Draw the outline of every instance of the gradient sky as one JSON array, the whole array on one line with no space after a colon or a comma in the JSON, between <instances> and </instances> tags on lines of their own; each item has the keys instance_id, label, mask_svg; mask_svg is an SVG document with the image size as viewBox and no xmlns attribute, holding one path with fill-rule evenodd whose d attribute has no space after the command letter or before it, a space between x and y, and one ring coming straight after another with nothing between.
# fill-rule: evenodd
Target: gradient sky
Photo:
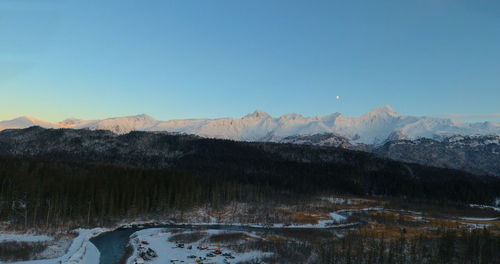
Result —
<instances>
[{"instance_id":1,"label":"gradient sky","mask_svg":"<svg viewBox=\"0 0 500 264\"><path fill-rule=\"evenodd\" d=\"M196 0L134 0L0 0L0 120L26 115L50 121L59 121L67 117L93 119L146 113L158 119L240 117L258 108L275 116L294 112L310 116L338 112L352 116L362 114L377 106L389 104L400 114L441 116L448 114L474 121L500 121L500 4L499 0L412 0L335 1L331 0L230 0L226 1Z\"/></svg>"}]
</instances>

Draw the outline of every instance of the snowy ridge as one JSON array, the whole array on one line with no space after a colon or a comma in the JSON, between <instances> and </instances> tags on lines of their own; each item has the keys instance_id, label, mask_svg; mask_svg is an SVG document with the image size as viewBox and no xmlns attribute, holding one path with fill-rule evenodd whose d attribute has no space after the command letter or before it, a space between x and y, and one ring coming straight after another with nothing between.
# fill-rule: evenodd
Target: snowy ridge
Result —
<instances>
[{"instance_id":1,"label":"snowy ridge","mask_svg":"<svg viewBox=\"0 0 500 264\"><path fill-rule=\"evenodd\" d=\"M9 129L20 129L29 127L34 126L40 126L46 128L57 128L61 127L59 125L44 121L31 117L23 116L11 120L1 121L0 122L0 130Z\"/></svg>"},{"instance_id":2,"label":"snowy ridge","mask_svg":"<svg viewBox=\"0 0 500 264\"><path fill-rule=\"evenodd\" d=\"M320 134L328 134L343 138L354 144L373 144L378 145L390 140L428 138L439 138L457 135L500 135L500 124L491 122L475 123L465 123L449 119L426 117L419 117L399 115L390 106L385 105L358 117L349 117L336 113L323 116L305 117L299 114L288 114L277 117L273 117L266 113L258 110L241 118L194 119L159 121L145 114L134 116L112 118L101 120L82 120L74 118L70 118L58 123L51 123L28 117L22 117L5 121L0 121L0 130L15 128L24 128L32 126L40 126L46 128L100 129L111 131L118 134L123 134L133 131L164 131L176 133L195 134L203 137L227 139L242 141L259 141L286 142L293 143L293 139L302 142L302 139L289 137L309 136ZM341 139L332 137L326 141L331 145L340 145L344 144ZM309 137L306 141L313 140Z\"/></svg>"}]
</instances>

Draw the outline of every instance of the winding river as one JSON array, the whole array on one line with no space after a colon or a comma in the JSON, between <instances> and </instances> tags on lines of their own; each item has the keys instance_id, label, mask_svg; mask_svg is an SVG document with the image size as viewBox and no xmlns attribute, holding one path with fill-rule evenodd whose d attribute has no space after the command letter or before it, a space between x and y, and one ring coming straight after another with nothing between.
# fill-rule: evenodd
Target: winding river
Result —
<instances>
[{"instance_id":1,"label":"winding river","mask_svg":"<svg viewBox=\"0 0 500 264\"><path fill-rule=\"evenodd\" d=\"M101 234L95 237L90 240L98 249L101 254L100 257L100 263L104 264L118 264L126 252L126 248L129 242L129 236L140 230L151 228L180 228L188 230L193 229L209 229L235 231L256 231L269 234L270 233L275 233L288 228L278 227L259 227L239 225L176 225L172 224L170 225L154 225L136 226L124 228L120 228L107 232ZM322 230L335 230L348 227L350 228L359 224L356 223L348 226L339 226L327 228L322 228Z\"/></svg>"}]
</instances>

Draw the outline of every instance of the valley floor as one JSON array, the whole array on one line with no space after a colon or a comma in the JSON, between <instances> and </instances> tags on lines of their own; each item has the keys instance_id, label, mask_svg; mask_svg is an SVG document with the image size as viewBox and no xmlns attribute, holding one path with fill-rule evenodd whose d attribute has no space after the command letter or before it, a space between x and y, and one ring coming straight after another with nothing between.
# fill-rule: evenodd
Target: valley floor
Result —
<instances>
[{"instance_id":1,"label":"valley floor","mask_svg":"<svg viewBox=\"0 0 500 264\"><path fill-rule=\"evenodd\" d=\"M127 264L133 264L139 261L146 259L147 263L158 264L170 262L173 263L193 263L197 262L218 263L239 263L249 261L257 261L273 253L268 253L256 250L245 251L234 249L248 242L261 240L265 238L253 232L241 232L221 230L202 229L198 230L167 229L159 228L152 228L139 231L135 233L131 236L131 243L134 249L133 255L128 259ZM148 255L148 250L155 253Z\"/></svg>"},{"instance_id":2,"label":"valley floor","mask_svg":"<svg viewBox=\"0 0 500 264\"><path fill-rule=\"evenodd\" d=\"M129 255L121 258L125 264L141 263L141 258L147 263L320 263L326 258L337 258L330 252L344 252L346 244L353 242L376 247L382 240L389 245L381 250L389 255L392 246L403 245L403 254L410 254L411 247L434 245L438 249L443 239L452 239L453 243L467 243L469 236L485 237L487 244L490 238L498 243L500 236L500 215L498 208L473 205L469 208L452 210L437 209L432 206L410 206L393 201L347 197L323 197L298 205L275 205L262 207L255 205L236 203L217 209L200 208L185 212L179 212L166 219L136 219L120 223L113 228L78 229L64 234L49 235L45 234L22 234L4 230L0 232L0 260L9 263L38 264L90 264L99 263L100 254L108 254L100 251L89 239L108 231L116 230L117 226L124 228L134 228L138 229L130 234L128 251L123 247L123 252ZM174 224L189 224L184 228L161 227ZM431 258L442 253L436 251L422 257ZM491 256L493 261L498 260L498 254ZM415 242L421 240L426 242L421 244ZM338 263L342 263L343 254ZM228 228L221 228L222 224Z\"/></svg>"}]
</instances>

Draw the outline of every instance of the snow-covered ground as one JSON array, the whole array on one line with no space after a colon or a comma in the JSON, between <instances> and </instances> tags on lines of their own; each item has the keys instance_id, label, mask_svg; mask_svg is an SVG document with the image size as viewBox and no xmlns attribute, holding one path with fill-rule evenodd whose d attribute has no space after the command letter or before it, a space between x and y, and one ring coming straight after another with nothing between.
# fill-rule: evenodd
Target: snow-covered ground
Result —
<instances>
[{"instance_id":1,"label":"snow-covered ground","mask_svg":"<svg viewBox=\"0 0 500 264\"><path fill-rule=\"evenodd\" d=\"M347 217L336 212L332 212L334 213L330 213L329 215L332 219L334 224L335 223L341 223L346 221L347 219Z\"/></svg>"},{"instance_id":2,"label":"snow-covered ground","mask_svg":"<svg viewBox=\"0 0 500 264\"><path fill-rule=\"evenodd\" d=\"M486 205L471 204L468 206L475 208L486 209L490 209L495 211L500 212L500 207L498 207Z\"/></svg>"},{"instance_id":3,"label":"snow-covered ground","mask_svg":"<svg viewBox=\"0 0 500 264\"><path fill-rule=\"evenodd\" d=\"M347 209L337 210L329 213L325 216L315 215L310 216L317 216L318 220L317 223L306 224L288 223L259 223L231 221L230 217L222 216L214 217L212 212L209 214L205 209L200 208L193 210L194 214L188 216L190 222L178 221L156 221L146 220L142 221L138 220L120 224L121 227L143 227L149 225L157 226L173 224L178 225L203 226L219 225L232 226L244 226L260 228L314 228L318 229L323 228L343 228L355 226L359 224L358 222L349 222L349 215L359 212L391 210L381 207L365 207L367 208ZM344 204L351 204L352 200L344 200L331 198L331 201L338 202ZM243 214L247 214L246 210L239 208L238 213ZM420 214L420 212L407 211L401 210L400 211L409 213Z\"/></svg>"},{"instance_id":4,"label":"snow-covered ground","mask_svg":"<svg viewBox=\"0 0 500 264\"><path fill-rule=\"evenodd\" d=\"M99 258L100 254L96 247L88 240L93 237L105 231L103 228L95 228L93 229L77 229L78 235L72 242L70 247L64 255L57 257L48 259L14 262L9 263L24 264L94 264L99 263ZM13 235L2 234L3 237L8 238L9 241L30 242L37 242L50 240L50 237L42 236L36 236L12 234Z\"/></svg>"},{"instance_id":5,"label":"snow-covered ground","mask_svg":"<svg viewBox=\"0 0 500 264\"><path fill-rule=\"evenodd\" d=\"M381 211L388 210L390 209L385 209L382 207L367 207L369 208L353 209L344 209L336 211L336 213L342 213L350 215L350 214L358 212L376 211Z\"/></svg>"},{"instance_id":6,"label":"snow-covered ground","mask_svg":"<svg viewBox=\"0 0 500 264\"><path fill-rule=\"evenodd\" d=\"M154 228L140 230L131 236L131 243L134 249L133 255L127 260L127 264L133 264L139 256L140 250L146 250L150 247L158 255L145 263L152 264L177 263L195 263L196 259L205 259L203 263L237 263L241 261L248 261L257 260L270 254L258 251L242 252L237 252L224 247L223 243L218 243L210 242L209 237L215 235L236 233L242 234L248 239L262 239L257 235L250 232L235 232L220 230L201 230L207 235L196 242L183 244L182 248L174 241L170 243L169 238L180 233L172 229ZM214 254L211 256L215 249L219 249L223 254ZM187 234L200 231L186 231L181 234ZM228 253L231 257L221 255ZM139 247L145 247L142 249Z\"/></svg>"},{"instance_id":7,"label":"snow-covered ground","mask_svg":"<svg viewBox=\"0 0 500 264\"><path fill-rule=\"evenodd\" d=\"M165 221L137 220L130 222L124 222L119 225L122 227L138 227L140 228L149 225L157 226L166 225L179 225L202 226L220 225L231 226L244 226L260 228L332 228L338 227L340 228L359 224L357 222L349 223L348 221L348 217L351 213L359 211L379 210L383 210L383 208L372 208L358 209L340 210L328 213L327 215L310 215L317 217L318 222L313 224L281 223L266 223L250 221L251 222L240 222L238 218L233 219L229 216L220 214L216 212L209 212L203 208L199 208L192 211L195 213L189 215L185 214L184 219L188 218L190 221ZM249 214L243 206L237 210L237 214L245 215ZM348 204L350 204L349 200L343 200ZM230 211L233 209L230 208L225 211ZM214 217L215 214L218 217Z\"/></svg>"},{"instance_id":8,"label":"snow-covered ground","mask_svg":"<svg viewBox=\"0 0 500 264\"><path fill-rule=\"evenodd\" d=\"M464 220L477 221L491 221L500 220L500 217L496 217L490 218L491 217L486 218L474 217L459 217Z\"/></svg>"},{"instance_id":9,"label":"snow-covered ground","mask_svg":"<svg viewBox=\"0 0 500 264\"><path fill-rule=\"evenodd\" d=\"M468 227L469 230L476 229L481 229L490 227L493 226L489 224L485 224L469 223L460 223L463 225L467 227Z\"/></svg>"},{"instance_id":10,"label":"snow-covered ground","mask_svg":"<svg viewBox=\"0 0 500 264\"><path fill-rule=\"evenodd\" d=\"M53 238L48 236L42 235L21 234L13 233L0 233L0 242L14 241L17 242L41 242L53 240Z\"/></svg>"},{"instance_id":11,"label":"snow-covered ground","mask_svg":"<svg viewBox=\"0 0 500 264\"><path fill-rule=\"evenodd\" d=\"M338 197L321 197L320 199L327 202L332 204L343 205L348 205L353 204L353 201L351 199L347 199Z\"/></svg>"}]
</instances>

